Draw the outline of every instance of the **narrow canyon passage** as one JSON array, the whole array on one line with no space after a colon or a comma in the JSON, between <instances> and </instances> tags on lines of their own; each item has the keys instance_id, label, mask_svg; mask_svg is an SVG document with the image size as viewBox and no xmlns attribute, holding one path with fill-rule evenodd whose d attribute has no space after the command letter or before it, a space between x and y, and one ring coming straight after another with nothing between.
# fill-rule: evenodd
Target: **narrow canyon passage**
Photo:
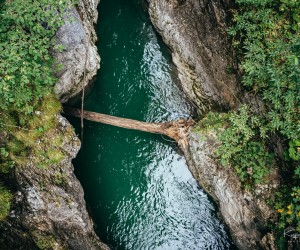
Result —
<instances>
[{"instance_id":1,"label":"narrow canyon passage","mask_svg":"<svg viewBox=\"0 0 300 250\"><path fill-rule=\"evenodd\" d=\"M185 159L179 154L176 143L160 135L151 134L114 127L107 125L85 121L84 139L80 153L74 162L76 173L84 188L86 200L96 224L96 229L101 239L113 249L231 249L232 244L221 222L216 215L215 207L193 178L187 167ZM102 60L95 84L85 103L86 110L127 118L151 122L164 122L181 118L189 118L192 112L192 108L176 85L176 75L167 49L155 32L143 7L143 1L131 0L101 0L99 8L99 19L97 31L99 38L98 48ZM80 131L80 121L72 117L72 124Z\"/></svg>"}]
</instances>

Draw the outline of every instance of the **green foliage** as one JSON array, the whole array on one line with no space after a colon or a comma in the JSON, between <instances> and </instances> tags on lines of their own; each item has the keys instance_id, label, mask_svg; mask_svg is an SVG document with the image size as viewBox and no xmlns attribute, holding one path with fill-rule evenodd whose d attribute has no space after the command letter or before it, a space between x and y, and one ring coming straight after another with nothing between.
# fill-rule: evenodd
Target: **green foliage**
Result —
<instances>
[{"instance_id":1,"label":"green foliage","mask_svg":"<svg viewBox=\"0 0 300 250\"><path fill-rule=\"evenodd\" d=\"M0 172L8 172L13 165L21 166L29 160L34 164L41 167L57 163L63 159L63 154L60 147L62 141L60 133L56 131L57 125L56 115L61 111L61 105L53 94L53 87L57 80L53 74L56 67L54 59L52 55L55 50L62 51L64 47L56 42L55 35L58 28L64 24L66 9L70 7L73 1L69 0L56 1L52 0L13 0L0 5L0 122L1 145L0 150Z\"/></svg>"},{"instance_id":2,"label":"green foliage","mask_svg":"<svg viewBox=\"0 0 300 250\"><path fill-rule=\"evenodd\" d=\"M289 151L289 157L294 160L300 160L300 140L295 140L297 141L289 141L289 148L288 153Z\"/></svg>"},{"instance_id":3,"label":"green foliage","mask_svg":"<svg viewBox=\"0 0 300 250\"><path fill-rule=\"evenodd\" d=\"M300 231L300 187L298 186L293 188L291 193L289 188L285 189L282 189L282 192L278 192L277 194L277 198L275 202L275 207L280 215L279 221L278 224L278 228L283 230L289 226L291 226L297 230Z\"/></svg>"},{"instance_id":4,"label":"green foliage","mask_svg":"<svg viewBox=\"0 0 300 250\"><path fill-rule=\"evenodd\" d=\"M235 37L234 44L243 47L244 59L240 66L244 74L243 81L244 85L262 97L267 106L267 111L264 118L267 121L266 128L270 131L278 132L290 140L294 141L299 139L300 127L299 107L300 101L300 67L299 63L300 53L300 2L292 0L248 1L244 1L240 0L239 3L247 4L241 9L241 13L234 16L235 26L229 30L229 33ZM262 6L257 8L256 2L260 2Z\"/></svg>"},{"instance_id":5,"label":"green foliage","mask_svg":"<svg viewBox=\"0 0 300 250\"><path fill-rule=\"evenodd\" d=\"M239 68L243 74L243 83L246 88L263 99L265 104L265 111L260 115L247 113L244 106L238 112L234 112L229 116L230 123L228 127L220 138L223 143L217 151L217 154L224 165L232 164L242 180L249 177L249 166L257 170L262 169L255 174L260 178L267 173L267 166L272 167L272 158L267 149L265 141L270 134L276 133L290 145L285 145L288 149L286 162L290 167L290 172L294 174L288 185L278 193L277 198L274 203L280 215L278 226L281 230L291 225L300 232L300 190L298 186L300 179L300 167L297 162L300 158L300 111L299 107L300 101L300 67L299 63L300 55L300 1L292 0L235 0L239 5L239 9L234 16L234 26L227 31L233 38L233 44L239 51L243 58Z\"/></svg>"},{"instance_id":6,"label":"green foliage","mask_svg":"<svg viewBox=\"0 0 300 250\"><path fill-rule=\"evenodd\" d=\"M65 249L58 244L53 236L43 235L42 232L38 231L34 231L33 234L34 238L33 236L35 242L39 249L44 250L50 250L55 249L60 250Z\"/></svg>"},{"instance_id":7,"label":"green foliage","mask_svg":"<svg viewBox=\"0 0 300 250\"><path fill-rule=\"evenodd\" d=\"M12 195L11 194L9 190L7 189L0 183L0 221L4 220L7 216L10 210L10 204Z\"/></svg>"},{"instance_id":8,"label":"green foliage","mask_svg":"<svg viewBox=\"0 0 300 250\"><path fill-rule=\"evenodd\" d=\"M289 157L294 160L298 160L299 154L297 145L292 144L299 141L300 127L299 109L300 95L300 69L299 65L300 51L300 21L300 2L292 0L236 0L240 7L234 18L234 26L227 31L233 38L233 43L243 56L240 68L243 74L243 84L250 91L262 97L266 105L264 114L258 115L251 111L249 107L243 106L236 112L228 114L228 121L225 126L226 128L219 138L223 144L215 151L221 163L226 166L232 165L243 182L248 185L260 183L268 173L273 164L273 156L267 150L266 141L271 133L277 133L290 141ZM214 118L217 124L219 118Z\"/></svg>"},{"instance_id":9,"label":"green foliage","mask_svg":"<svg viewBox=\"0 0 300 250\"><path fill-rule=\"evenodd\" d=\"M209 112L205 117L198 122L196 129L196 131L199 131L206 132L212 129L214 129L212 130L223 128L226 124L228 127L228 119L229 115L225 113L219 113Z\"/></svg>"},{"instance_id":10,"label":"green foliage","mask_svg":"<svg viewBox=\"0 0 300 250\"><path fill-rule=\"evenodd\" d=\"M29 160L37 166L43 168L50 164L55 164L59 162L63 159L64 155L61 151L61 145L63 136L57 128L58 124L56 116L61 111L61 105L54 95L47 96L44 96L44 99L40 101L39 108L34 113L26 115L21 113L17 113L17 119L15 119L15 113L11 113L7 112L3 119L2 129L5 129L8 139L5 143L0 152L0 172L7 172L9 166L17 165L20 166L25 164Z\"/></svg>"},{"instance_id":11,"label":"green foliage","mask_svg":"<svg viewBox=\"0 0 300 250\"><path fill-rule=\"evenodd\" d=\"M269 153L265 141L261 138L266 138L266 136L261 123L257 116L252 115L247 106L243 104L238 112L232 112L228 114L219 114L210 112L206 117L199 122L198 128L202 131L210 130L212 129L217 130L218 139L221 143L216 149L214 153L222 165L228 167L232 166L240 179L246 188L250 188L256 184L262 183L266 182L268 174L269 174L274 164L274 158L273 154Z\"/></svg>"},{"instance_id":12,"label":"green foliage","mask_svg":"<svg viewBox=\"0 0 300 250\"><path fill-rule=\"evenodd\" d=\"M64 22L61 14L70 4L69 0L55 1L38 0L32 1L15 0L1 6L0 25L0 101L1 110L18 110L18 112L32 113L37 100L42 98L44 94L50 93L56 81L53 72L54 61L51 55L51 50L58 48L55 39L55 32Z\"/></svg>"},{"instance_id":13,"label":"green foliage","mask_svg":"<svg viewBox=\"0 0 300 250\"><path fill-rule=\"evenodd\" d=\"M14 163L11 159L10 161L9 153L5 147L1 147L0 150L0 172L5 173L6 173L13 167Z\"/></svg>"}]
</instances>

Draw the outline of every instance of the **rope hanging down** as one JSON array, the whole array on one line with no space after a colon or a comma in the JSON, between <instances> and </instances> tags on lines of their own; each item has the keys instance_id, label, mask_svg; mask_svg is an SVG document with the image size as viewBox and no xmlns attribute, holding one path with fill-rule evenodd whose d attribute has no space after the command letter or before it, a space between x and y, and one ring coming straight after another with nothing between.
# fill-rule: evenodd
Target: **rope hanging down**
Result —
<instances>
[{"instance_id":1,"label":"rope hanging down","mask_svg":"<svg viewBox=\"0 0 300 250\"><path fill-rule=\"evenodd\" d=\"M85 91L86 75L86 71L88 56L88 45L85 46L86 52L84 68L82 84L82 91L81 102L82 100L81 105L81 118L80 116L81 120L81 141L83 141L84 122L83 121L84 104Z\"/></svg>"}]
</instances>

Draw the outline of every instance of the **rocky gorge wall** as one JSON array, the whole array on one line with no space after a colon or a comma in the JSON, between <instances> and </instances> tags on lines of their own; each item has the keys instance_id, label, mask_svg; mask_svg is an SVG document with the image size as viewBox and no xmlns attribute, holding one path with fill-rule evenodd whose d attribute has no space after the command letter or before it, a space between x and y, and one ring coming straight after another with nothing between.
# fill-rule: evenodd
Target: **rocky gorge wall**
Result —
<instances>
[{"instance_id":1,"label":"rocky gorge wall","mask_svg":"<svg viewBox=\"0 0 300 250\"><path fill-rule=\"evenodd\" d=\"M108 249L105 245L100 242L94 231L92 222L87 212L82 187L74 175L71 161L76 155L80 147L80 143L68 121L57 115L57 132L63 135L63 141L60 147L64 155L63 160L45 169L40 169L32 165L30 160L21 168L17 168L11 177L15 184L17 192L9 219L0 226L0 249L34 249L50 247L54 249ZM228 73L233 66L233 61L226 32L227 7L230 1L215 0L211 1L199 0L151 0L149 10L153 22L159 32L172 51L173 60L178 69L179 76L184 90L197 107L198 112L202 114L211 109L230 109L238 106L241 93L240 85L234 74ZM266 232L266 223L272 215L272 211L266 206L265 200L278 182L274 179L274 186L265 186L258 190L255 195L243 192L239 181L231 170L222 168L213 160L212 153L215 143L214 135L200 135L191 130L189 138L190 150L185 152L191 171L198 181L217 203L234 240L240 249L273 249L272 236ZM92 79L99 67L100 59L95 45L96 35L93 26L97 19L97 8L98 0L80 0L76 9L68 10L74 21L68 22L57 32L58 42L66 46L65 52L56 54L57 61L63 64L63 69L57 74L60 79L54 90L63 103L80 92L83 80L85 85Z\"/></svg>"},{"instance_id":2,"label":"rocky gorge wall","mask_svg":"<svg viewBox=\"0 0 300 250\"><path fill-rule=\"evenodd\" d=\"M200 115L204 115L210 109L235 109L240 103L241 98L251 104L251 98L243 93L236 74L228 69L234 69L233 58L233 53L226 33L229 9L231 3L227 0L214 0L210 1L202 0L151 0L149 4L149 12L153 23L165 42L171 48L173 62L177 67L183 90L195 105ZM274 217L274 212L265 202L278 186L279 182L278 176L274 173L273 178L270 185L263 185L256 188L253 193L243 191L240 181L232 170L223 168L213 159L213 150L216 145L216 136L212 133L202 133L191 128L189 138L189 148L185 152L190 170L199 183L215 201L219 208L223 219L227 226L236 245L241 249L275 249L273 235L268 232L268 222Z\"/></svg>"},{"instance_id":3,"label":"rocky gorge wall","mask_svg":"<svg viewBox=\"0 0 300 250\"><path fill-rule=\"evenodd\" d=\"M66 102L71 98L77 95L81 92L82 87L82 81L86 81L83 84L86 86L96 74L100 66L100 56L98 55L97 48L95 45L97 38L94 27L97 21L98 15L97 7L100 0L80 0L75 8L68 11L65 16L65 24L58 31L56 37L58 43L64 45L65 49L61 53L57 51L55 55L57 62L62 64L62 69L56 74L59 80L55 87L55 92L62 102Z\"/></svg>"},{"instance_id":4,"label":"rocky gorge wall","mask_svg":"<svg viewBox=\"0 0 300 250\"><path fill-rule=\"evenodd\" d=\"M172 52L172 59L178 70L179 79L181 80L183 89L189 98L195 105L200 114L212 109L228 109L236 107L239 103L239 98L241 90L235 75L231 73L234 68L232 53L226 33L226 21L228 18L225 6L231 1L178 0L151 0L149 6L149 11L152 22L157 30L161 35L164 41L170 48Z\"/></svg>"},{"instance_id":5,"label":"rocky gorge wall","mask_svg":"<svg viewBox=\"0 0 300 250\"><path fill-rule=\"evenodd\" d=\"M184 152L188 162L189 168L199 183L214 200L216 202L224 220L228 227L232 238L239 249L276 249L274 243L274 236L268 230L268 225L272 219L276 217L275 211L267 205L266 201L271 198L279 184L279 180L275 170L270 176L270 184L261 185L257 185L253 191L244 191L239 179L235 174L232 168L226 168L220 165L213 157L213 152L217 145L217 134L213 131L202 132L191 129L189 132L189 149Z\"/></svg>"},{"instance_id":6,"label":"rocky gorge wall","mask_svg":"<svg viewBox=\"0 0 300 250\"><path fill-rule=\"evenodd\" d=\"M29 157L25 164L14 169L10 182L14 183L16 194L14 198L11 211L6 221L0 225L0 249L77 249L83 250L98 249L109 249L102 243L94 232L93 223L88 214L81 185L74 174L74 169L71 161L77 154L80 148L80 141L76 136L72 127L66 119L58 114L56 127L52 130L54 134L46 134L39 142L46 151L51 149L51 143L58 143L52 140L53 135L60 136L60 151L63 155L62 160L45 168L39 168L34 163L34 156ZM94 28L98 15L97 10L98 0L79 0L76 8L68 10L65 16L65 24L57 31L57 41L65 46L65 50L55 55L57 62L63 64L62 70L57 73L59 81L55 87L55 92L63 103L80 92L83 79L86 86L98 70L100 60L95 43L97 39Z\"/></svg>"}]
</instances>

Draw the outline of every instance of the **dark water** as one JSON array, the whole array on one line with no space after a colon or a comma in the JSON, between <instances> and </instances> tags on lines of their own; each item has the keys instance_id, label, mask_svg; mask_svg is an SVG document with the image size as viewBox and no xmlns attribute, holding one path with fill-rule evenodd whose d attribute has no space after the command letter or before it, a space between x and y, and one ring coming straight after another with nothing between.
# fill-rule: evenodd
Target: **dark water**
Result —
<instances>
[{"instance_id":1,"label":"dark water","mask_svg":"<svg viewBox=\"0 0 300 250\"><path fill-rule=\"evenodd\" d=\"M113 249L229 249L231 244L223 226L218 219L213 205L204 192L200 189L187 168L185 160L178 152L177 145L158 135L122 129L86 121L85 126L83 147L75 163L77 174L84 188L87 201L95 220L99 237ZM102 62L93 91L86 99L85 108L89 110L124 117L147 121L164 121L190 116L191 108L177 87L168 51L157 36L148 19L146 13L138 1L122 0L101 0L99 22L98 26L99 46ZM73 124L78 128L79 122L74 120Z\"/></svg>"}]
</instances>

